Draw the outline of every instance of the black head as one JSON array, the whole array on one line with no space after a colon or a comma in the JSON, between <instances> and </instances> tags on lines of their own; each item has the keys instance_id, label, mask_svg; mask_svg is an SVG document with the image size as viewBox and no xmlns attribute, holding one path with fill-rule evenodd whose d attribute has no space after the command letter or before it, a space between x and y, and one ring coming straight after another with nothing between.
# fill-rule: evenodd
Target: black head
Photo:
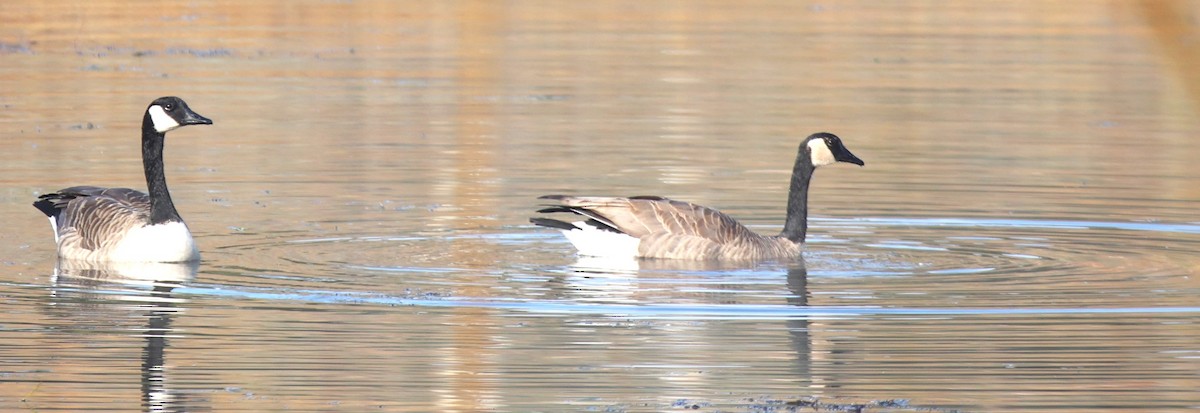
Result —
<instances>
[{"instance_id":1,"label":"black head","mask_svg":"<svg viewBox=\"0 0 1200 413\"><path fill-rule=\"evenodd\" d=\"M156 131L160 133L164 133L186 125L208 124L212 124L211 120L200 115L191 110L183 100L177 97L171 96L159 98L153 101L147 108L147 114L150 118Z\"/></svg>"},{"instance_id":2,"label":"black head","mask_svg":"<svg viewBox=\"0 0 1200 413\"><path fill-rule=\"evenodd\" d=\"M821 132L810 135L801 145L800 150L808 153L811 164L816 167L832 164L836 162L845 162L862 166L866 163L851 153L843 144L840 138L830 133Z\"/></svg>"}]
</instances>

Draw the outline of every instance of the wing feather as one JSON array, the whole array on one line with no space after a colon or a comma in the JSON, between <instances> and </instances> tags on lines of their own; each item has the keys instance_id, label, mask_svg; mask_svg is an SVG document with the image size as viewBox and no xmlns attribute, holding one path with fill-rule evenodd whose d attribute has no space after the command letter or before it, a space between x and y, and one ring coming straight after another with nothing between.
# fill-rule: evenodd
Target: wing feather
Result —
<instances>
[{"instance_id":1,"label":"wing feather","mask_svg":"<svg viewBox=\"0 0 1200 413\"><path fill-rule=\"evenodd\" d=\"M150 206L149 196L142 192L126 188L106 188L90 186L78 186L64 189L54 193L42 195L34 205L48 216L56 218L60 250L66 252L74 248L95 251L113 246L118 242L127 230L149 224Z\"/></svg>"},{"instance_id":2,"label":"wing feather","mask_svg":"<svg viewBox=\"0 0 1200 413\"><path fill-rule=\"evenodd\" d=\"M541 197L559 202L538 212L572 212L601 222L618 231L640 239L641 255L651 257L674 258L715 258L725 253L722 248L728 246L751 244L759 245L755 250L768 243L765 238L747 228L731 217L716 210L695 204L661 197L643 196L626 198L616 197L574 197L558 195Z\"/></svg>"}]
</instances>

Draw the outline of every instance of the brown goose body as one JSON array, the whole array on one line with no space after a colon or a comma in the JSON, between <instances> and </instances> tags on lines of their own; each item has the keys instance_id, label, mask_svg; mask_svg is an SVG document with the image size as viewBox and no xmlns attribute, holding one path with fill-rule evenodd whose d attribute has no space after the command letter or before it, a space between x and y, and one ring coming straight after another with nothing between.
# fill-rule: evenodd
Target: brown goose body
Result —
<instances>
[{"instance_id":1,"label":"brown goose body","mask_svg":"<svg viewBox=\"0 0 1200 413\"><path fill-rule=\"evenodd\" d=\"M802 244L777 236L763 236L754 232L724 213L701 205L659 197L648 196L636 197L575 197L560 195L549 195L538 198L556 200L560 203L542 210L546 212L571 212L590 217L597 222L612 224L605 226L638 240L635 256L657 258L703 260L757 260L798 256L802 251ZM585 246L580 250L585 255L591 251Z\"/></svg>"},{"instance_id":2,"label":"brown goose body","mask_svg":"<svg viewBox=\"0 0 1200 413\"><path fill-rule=\"evenodd\" d=\"M35 205L51 218L59 255L64 258L82 261L108 261L121 256L121 245L131 230L149 225L151 205L149 196L142 192L126 188L108 188L89 186L78 186L63 189L56 192L40 196ZM184 249L195 250L194 243ZM122 258L116 261L129 261Z\"/></svg>"},{"instance_id":3,"label":"brown goose body","mask_svg":"<svg viewBox=\"0 0 1200 413\"><path fill-rule=\"evenodd\" d=\"M806 138L800 147L793 173L789 195L787 217L784 229L779 235L765 236L756 233L722 212L696 204L655 196L621 197L605 197L548 195L538 198L557 201L537 211L543 213L565 212L587 217L585 221L569 222L546 218L531 218L533 224L562 230L581 255L616 256L675 259L745 261L794 258L802 254L807 225L807 194L809 181L815 168L840 161L863 165L862 161L848 151L837 136L826 133L817 133Z\"/></svg>"}]
</instances>

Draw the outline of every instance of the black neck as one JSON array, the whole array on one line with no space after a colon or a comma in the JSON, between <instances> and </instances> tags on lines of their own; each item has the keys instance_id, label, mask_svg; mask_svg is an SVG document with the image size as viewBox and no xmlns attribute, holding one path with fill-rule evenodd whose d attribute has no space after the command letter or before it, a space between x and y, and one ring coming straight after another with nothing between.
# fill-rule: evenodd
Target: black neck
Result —
<instances>
[{"instance_id":1,"label":"black neck","mask_svg":"<svg viewBox=\"0 0 1200 413\"><path fill-rule=\"evenodd\" d=\"M815 167L806 159L807 153L802 150L798 156L794 167L789 190L785 224L780 236L797 243L804 243L807 227L807 198L810 180Z\"/></svg>"},{"instance_id":2,"label":"black neck","mask_svg":"<svg viewBox=\"0 0 1200 413\"><path fill-rule=\"evenodd\" d=\"M152 225L162 223L182 220L175 208L169 193L164 172L163 157L163 147L165 134L157 131L154 126L151 116L148 112L144 117L142 129L142 155L144 168L151 204L151 213L150 220Z\"/></svg>"}]
</instances>

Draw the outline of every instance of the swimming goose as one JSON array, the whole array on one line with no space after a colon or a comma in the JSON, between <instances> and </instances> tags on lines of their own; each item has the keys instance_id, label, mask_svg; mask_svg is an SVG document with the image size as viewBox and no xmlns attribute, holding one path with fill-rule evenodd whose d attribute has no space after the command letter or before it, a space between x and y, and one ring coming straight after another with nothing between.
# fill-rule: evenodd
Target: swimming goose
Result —
<instances>
[{"instance_id":1,"label":"swimming goose","mask_svg":"<svg viewBox=\"0 0 1200 413\"><path fill-rule=\"evenodd\" d=\"M212 124L211 120L192 111L183 100L177 97L163 97L153 101L145 111L142 124L142 158L149 194L126 188L106 188L90 186L77 186L42 195L32 204L48 217L54 230L58 253L61 258L88 261L185 262L199 260L199 254L189 230L174 207L165 179L162 155L165 133L185 125Z\"/></svg>"},{"instance_id":2,"label":"swimming goose","mask_svg":"<svg viewBox=\"0 0 1200 413\"><path fill-rule=\"evenodd\" d=\"M778 236L763 236L755 233L724 213L703 206L656 196L616 197L580 197L561 195L546 195L538 198L557 201L536 212L543 213L567 212L587 217L584 221L568 222L545 218L530 218L533 224L561 230L582 255L614 257L635 257L704 260L760 260L798 257L801 253L807 227L807 193L813 171L818 167L840 162L864 165L863 161L851 153L836 135L822 132L810 135L801 143L791 179L786 220L783 231Z\"/></svg>"}]
</instances>

